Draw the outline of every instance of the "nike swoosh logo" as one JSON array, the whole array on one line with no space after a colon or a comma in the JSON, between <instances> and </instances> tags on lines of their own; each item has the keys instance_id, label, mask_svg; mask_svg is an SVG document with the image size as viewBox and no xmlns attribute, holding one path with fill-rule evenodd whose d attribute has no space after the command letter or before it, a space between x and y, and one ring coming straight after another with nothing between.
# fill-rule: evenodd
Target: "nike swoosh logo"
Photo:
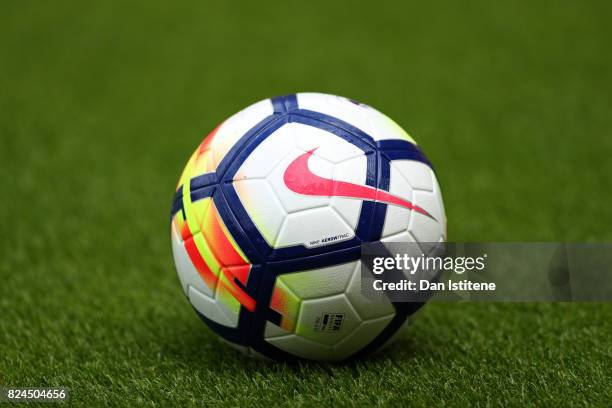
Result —
<instances>
[{"instance_id":1,"label":"nike swoosh logo","mask_svg":"<svg viewBox=\"0 0 612 408\"><path fill-rule=\"evenodd\" d=\"M301 155L289 164L284 173L283 179L286 186L295 193L312 196L319 196L355 198L370 201L377 201L406 208L426 216L434 220L436 219L424 209L386 191L377 189L373 187L325 178L318 176L311 171L308 166L308 161L310 157L317 148L315 148Z\"/></svg>"}]
</instances>

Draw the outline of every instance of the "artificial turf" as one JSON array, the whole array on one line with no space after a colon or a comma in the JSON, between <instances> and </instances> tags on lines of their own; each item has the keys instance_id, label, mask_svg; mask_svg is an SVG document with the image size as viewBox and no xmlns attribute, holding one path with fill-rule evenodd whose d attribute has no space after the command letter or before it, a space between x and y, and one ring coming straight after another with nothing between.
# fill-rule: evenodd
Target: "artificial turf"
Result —
<instances>
[{"instance_id":1,"label":"artificial turf","mask_svg":"<svg viewBox=\"0 0 612 408\"><path fill-rule=\"evenodd\" d=\"M458 405L609 405L612 400L612 306L607 304L428 304L396 346L372 358L338 365L269 363L248 359L225 346L200 322L181 292L171 258L168 214L175 183L185 161L204 135L230 114L259 99L299 91L318 91L348 96L379 108L405 127L417 140L434 163L444 194L451 241L610 241L612 220L612 77L610 49L612 6L606 1L434 2L218 2L3 2L0 6L0 239L0 386L66 386L72 389L72 405L148 405L311 406L408 404L421 406Z\"/></svg>"}]
</instances>

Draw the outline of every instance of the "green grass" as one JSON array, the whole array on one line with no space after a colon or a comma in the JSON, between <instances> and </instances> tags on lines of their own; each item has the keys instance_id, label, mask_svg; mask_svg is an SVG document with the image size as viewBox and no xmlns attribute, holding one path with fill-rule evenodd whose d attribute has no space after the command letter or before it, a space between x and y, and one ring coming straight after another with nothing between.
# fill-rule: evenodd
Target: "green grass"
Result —
<instances>
[{"instance_id":1,"label":"green grass","mask_svg":"<svg viewBox=\"0 0 612 408\"><path fill-rule=\"evenodd\" d=\"M209 3L196 1L171 6L162 2L43 2L6 0L0 6L0 236L0 386L69 386L74 405L227 405L231 406L408 404L421 406L458 405L608 405L612 399L612 307L608 304L429 304L399 344L375 358L339 365L264 363L247 359L224 346L204 327L182 296L171 258L168 215L174 185L189 154L208 131L230 114L261 98L299 91L319 91L349 96L379 108L411 132L434 162L444 191L451 241L612 241L612 159L612 54L610 48L612 7L608 1L514 2L357 2Z\"/></svg>"}]
</instances>

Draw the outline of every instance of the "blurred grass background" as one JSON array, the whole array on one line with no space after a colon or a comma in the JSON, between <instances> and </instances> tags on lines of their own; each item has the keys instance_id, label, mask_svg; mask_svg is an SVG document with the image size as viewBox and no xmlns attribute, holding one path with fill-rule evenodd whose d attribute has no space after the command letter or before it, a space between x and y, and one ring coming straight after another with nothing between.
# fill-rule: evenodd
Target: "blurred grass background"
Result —
<instances>
[{"instance_id":1,"label":"blurred grass background","mask_svg":"<svg viewBox=\"0 0 612 408\"><path fill-rule=\"evenodd\" d=\"M0 386L69 386L76 405L173 404L210 404L268 406L282 403L312 406L405 404L420 405L608 405L612 399L612 306L600 304L428 304L407 337L383 356L338 366L269 364L247 360L221 344L201 323L182 296L171 259L168 213L175 182L191 151L216 124L248 104L267 97L301 91L328 92L360 100L386 113L414 135L437 168L447 209L450 241L612 241L612 210L612 77L610 48L612 4L606 1L324 2L138 2L6 1L0 4L0 228Z\"/></svg>"}]
</instances>

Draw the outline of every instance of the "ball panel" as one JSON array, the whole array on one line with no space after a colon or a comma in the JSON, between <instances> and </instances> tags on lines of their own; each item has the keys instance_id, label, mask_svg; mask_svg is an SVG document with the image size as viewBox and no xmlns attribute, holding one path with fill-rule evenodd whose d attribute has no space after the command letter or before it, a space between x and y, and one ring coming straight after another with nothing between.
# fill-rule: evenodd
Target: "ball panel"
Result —
<instances>
[{"instance_id":1,"label":"ball panel","mask_svg":"<svg viewBox=\"0 0 612 408\"><path fill-rule=\"evenodd\" d=\"M344 339L334 345L334 349L340 352L345 352L349 351L349 356L363 349L367 345L371 343L389 324L395 315L393 313L388 315L364 321L351 333Z\"/></svg>"},{"instance_id":2,"label":"ball panel","mask_svg":"<svg viewBox=\"0 0 612 408\"><path fill-rule=\"evenodd\" d=\"M230 150L240 139L246 133L257 124L273 113L273 108L270 100L263 100L248 107L232 116L221 124L214 138L211 142L212 158L212 166L215 170L221 161Z\"/></svg>"},{"instance_id":3,"label":"ball panel","mask_svg":"<svg viewBox=\"0 0 612 408\"><path fill-rule=\"evenodd\" d=\"M355 270L355 265L359 262L351 262L319 269L292 273L282 275L277 278L277 284L282 283L293 293L302 300L315 299L325 296L330 296L344 293L345 290Z\"/></svg>"},{"instance_id":4,"label":"ball panel","mask_svg":"<svg viewBox=\"0 0 612 408\"><path fill-rule=\"evenodd\" d=\"M378 319L385 316L392 318L395 313L395 309L392 303L386 297L382 297L379 299L373 300L363 295L361 288L361 262L359 261L354 264L352 276L345 293L352 306L363 320Z\"/></svg>"},{"instance_id":5,"label":"ball panel","mask_svg":"<svg viewBox=\"0 0 612 408\"><path fill-rule=\"evenodd\" d=\"M416 243L417 241L415 237L413 236L409 230L403 230L400 232L383 237L380 241L386 243L398 242L411 243Z\"/></svg>"},{"instance_id":6,"label":"ball panel","mask_svg":"<svg viewBox=\"0 0 612 408\"><path fill-rule=\"evenodd\" d=\"M190 157L179 179L177 186L177 190L182 186L189 182L193 179L206 174L213 174L223 159L227 154L237 143L244 134L250 129L273 113L273 109L270 100L264 100L254 104L235 114L219 125L205 137L198 147Z\"/></svg>"},{"instance_id":7,"label":"ball panel","mask_svg":"<svg viewBox=\"0 0 612 408\"><path fill-rule=\"evenodd\" d=\"M367 169L367 158L364 154L351 158L335 164L333 171L333 179L337 181L342 181L352 183L359 185L365 185ZM330 201L330 205L337 213L353 230L356 230L358 224L363 201L358 199L343 197L331 197Z\"/></svg>"},{"instance_id":8,"label":"ball panel","mask_svg":"<svg viewBox=\"0 0 612 408\"><path fill-rule=\"evenodd\" d=\"M269 177L273 170L288 164L292 159L303 152L295 146L294 136L292 132L287 130L292 124L285 124L270 135L258 145L256 149L250 154L242 164L234 176L233 180L237 181L255 179L265 179ZM291 154L292 158L286 158Z\"/></svg>"},{"instance_id":9,"label":"ball panel","mask_svg":"<svg viewBox=\"0 0 612 408\"><path fill-rule=\"evenodd\" d=\"M275 337L281 335L285 335L294 332L301 302L301 298L294 293L287 285L282 277L277 277L269 305L270 309L278 313L280 320L278 324L268 321L266 324L264 338Z\"/></svg>"},{"instance_id":10,"label":"ball panel","mask_svg":"<svg viewBox=\"0 0 612 408\"><path fill-rule=\"evenodd\" d=\"M188 291L188 297L190 302L195 309L209 319L215 322L228 327L238 327L238 314L231 304L225 302L221 302L217 296L213 298L203 293L202 293L192 286L189 286Z\"/></svg>"},{"instance_id":11,"label":"ball panel","mask_svg":"<svg viewBox=\"0 0 612 408\"><path fill-rule=\"evenodd\" d=\"M177 271L192 304L202 315L219 324L236 327L241 306L254 310L255 302L238 283L246 284L251 267L250 263L228 231L212 199L208 198L191 203L189 187L184 189L183 203L185 207L174 216L173 227L173 246Z\"/></svg>"},{"instance_id":12,"label":"ball panel","mask_svg":"<svg viewBox=\"0 0 612 408\"><path fill-rule=\"evenodd\" d=\"M307 300L302 300L295 333L299 336L322 344L333 346L352 333L361 324L361 319L349 302L344 294Z\"/></svg>"},{"instance_id":13,"label":"ball panel","mask_svg":"<svg viewBox=\"0 0 612 408\"><path fill-rule=\"evenodd\" d=\"M295 149L280 163L270 175L268 179L273 188L276 195L281 202L287 213L296 213L301 211L324 206L329 205L329 197L325 196L309 196L297 193L289 189L285 182L285 174L288 168L298 157L302 156L305 152L301 150ZM334 168L333 164L322 158L316 153L310 157L308 163L309 169L318 176L328 178L332 178Z\"/></svg>"},{"instance_id":14,"label":"ball panel","mask_svg":"<svg viewBox=\"0 0 612 408\"><path fill-rule=\"evenodd\" d=\"M346 241L352 239L355 235L353 228L345 222L343 218L338 215L338 212L327 206L300 211L287 215L281 228L276 243L276 248L280 248L301 245L307 248L314 248Z\"/></svg>"},{"instance_id":15,"label":"ball panel","mask_svg":"<svg viewBox=\"0 0 612 408\"><path fill-rule=\"evenodd\" d=\"M416 145L416 141L400 126L394 121L379 111L366 105L367 107L364 113L367 116L372 129L372 135L374 139L378 141L383 140L394 140L392 139L404 140Z\"/></svg>"},{"instance_id":16,"label":"ball panel","mask_svg":"<svg viewBox=\"0 0 612 408\"><path fill-rule=\"evenodd\" d=\"M429 166L421 162L410 160L394 160L390 162L392 174L391 178L401 178L413 189L433 192L435 175Z\"/></svg>"},{"instance_id":17,"label":"ball panel","mask_svg":"<svg viewBox=\"0 0 612 408\"><path fill-rule=\"evenodd\" d=\"M392 160L390 164L390 192L409 201L418 206L427 210L434 219L416 213L405 208L391 205L387 206L386 215L381 238L383 242L438 242L441 237L446 238L446 221L444 213L444 209L435 175L429 166L412 160Z\"/></svg>"},{"instance_id":18,"label":"ball panel","mask_svg":"<svg viewBox=\"0 0 612 408\"><path fill-rule=\"evenodd\" d=\"M295 146L303 152L311 151L316 148L315 155L332 164L337 164L359 156L363 156L363 150L343 139L338 137L327 131L314 126L297 123L289 123L279 130L286 134L291 134L293 138Z\"/></svg>"},{"instance_id":19,"label":"ball panel","mask_svg":"<svg viewBox=\"0 0 612 408\"><path fill-rule=\"evenodd\" d=\"M442 239L446 239L446 225L443 204L434 191L434 193L425 191L414 190L414 204L424 208L428 208L428 210L435 220L428 217L412 217L408 229L418 242L438 242Z\"/></svg>"},{"instance_id":20,"label":"ball panel","mask_svg":"<svg viewBox=\"0 0 612 408\"><path fill-rule=\"evenodd\" d=\"M261 234L270 246L276 246L280 230L286 217L286 213L280 201L267 180L268 179L248 179L233 182L234 187L249 215Z\"/></svg>"},{"instance_id":21,"label":"ball panel","mask_svg":"<svg viewBox=\"0 0 612 408\"><path fill-rule=\"evenodd\" d=\"M189 286L194 286L197 290L210 296L213 296L214 292L209 286L205 284L204 280L200 277L198 272L188 255L181 237L176 228L175 222L172 222L171 226L172 232L172 242L173 256L178 276L185 294L188 295L188 290Z\"/></svg>"},{"instance_id":22,"label":"ball panel","mask_svg":"<svg viewBox=\"0 0 612 408\"><path fill-rule=\"evenodd\" d=\"M323 113L330 116L337 118L361 130L369 135L375 140L399 139L408 141L414 144L417 144L408 134L407 132L391 119L377 110L365 104L342 97L338 96L318 93L301 93L297 95L299 108Z\"/></svg>"},{"instance_id":23,"label":"ball panel","mask_svg":"<svg viewBox=\"0 0 612 408\"><path fill-rule=\"evenodd\" d=\"M407 230L409 225L410 219L414 216L414 212L407 208L393 205L388 205L386 211L386 216L381 237L383 238ZM391 162L390 171L390 177L389 192L414 204L413 191L411 186L401 175L396 166L394 166L394 162Z\"/></svg>"}]
</instances>

